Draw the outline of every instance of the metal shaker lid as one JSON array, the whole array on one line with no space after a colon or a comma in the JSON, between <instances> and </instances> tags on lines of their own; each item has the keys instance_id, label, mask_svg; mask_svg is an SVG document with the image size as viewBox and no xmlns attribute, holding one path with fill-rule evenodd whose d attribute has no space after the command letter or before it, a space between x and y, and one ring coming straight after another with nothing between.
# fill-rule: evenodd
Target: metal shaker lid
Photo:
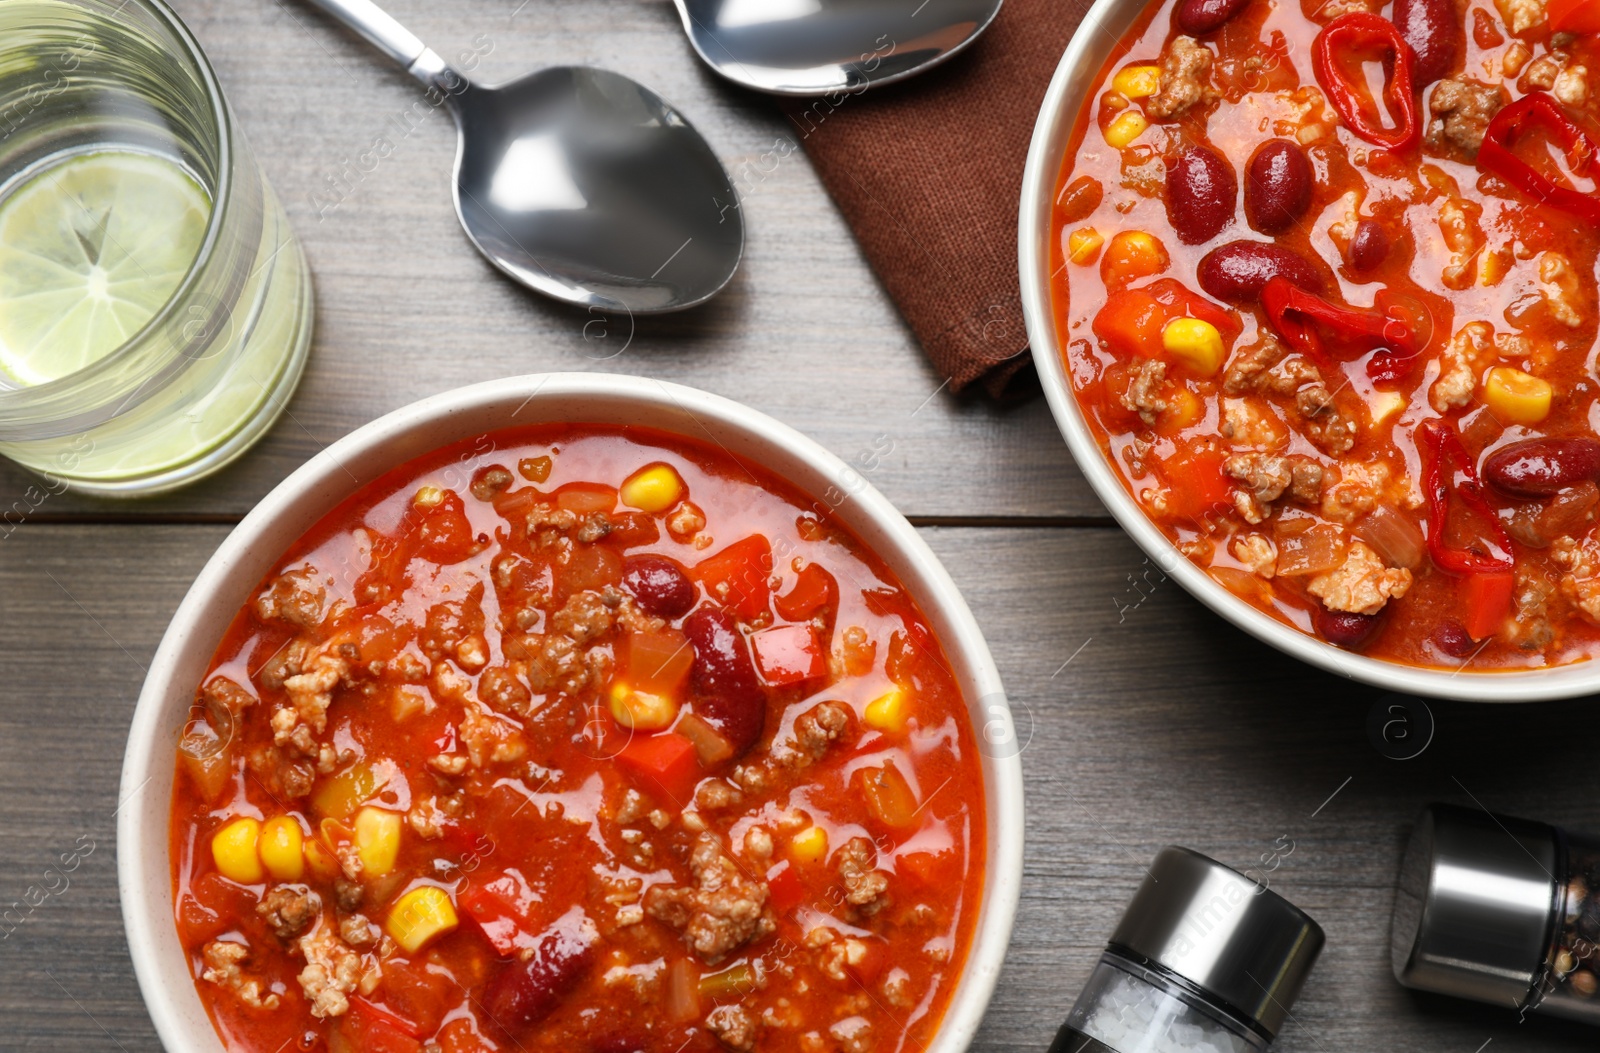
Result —
<instances>
[{"instance_id":1,"label":"metal shaker lid","mask_svg":"<svg viewBox=\"0 0 1600 1053\"><path fill-rule=\"evenodd\" d=\"M1397 980L1409 987L1518 1008L1528 999L1548 951L1557 889L1557 835L1548 825L1435 802L1425 807L1417 820L1401 869L1391 928L1392 965Z\"/></svg>"},{"instance_id":2,"label":"metal shaker lid","mask_svg":"<svg viewBox=\"0 0 1600 1053\"><path fill-rule=\"evenodd\" d=\"M1324 943L1324 933L1317 923L1285 899L1230 868L1196 852L1171 845L1160 851L1110 939L1111 945L1157 963L1255 1021L1270 1036L1276 1035Z\"/></svg>"}]
</instances>

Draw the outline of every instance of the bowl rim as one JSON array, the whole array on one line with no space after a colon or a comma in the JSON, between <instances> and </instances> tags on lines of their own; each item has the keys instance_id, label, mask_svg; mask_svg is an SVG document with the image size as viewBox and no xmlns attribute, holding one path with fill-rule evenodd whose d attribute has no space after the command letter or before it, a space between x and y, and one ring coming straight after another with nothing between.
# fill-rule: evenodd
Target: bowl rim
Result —
<instances>
[{"instance_id":1,"label":"bowl rim","mask_svg":"<svg viewBox=\"0 0 1600 1053\"><path fill-rule=\"evenodd\" d=\"M182 954L164 953L177 945L173 920L168 816L174 767L173 719L187 712L194 684L184 685L178 658L200 652L207 663L225 627L206 626L205 602L245 578L248 592L266 571L251 573L252 565L275 562L284 547L372 477L460 439L516 425L473 426L479 413L520 400L516 413L529 404L548 403L552 412L526 420L586 422L584 399L626 404L686 415L704 434L681 431L686 437L723 444L716 431L787 456L841 489L832 510L895 572L932 622L942 625L939 636L965 696L985 785L985 877L967 955L928 1052L961 1053L973 1039L991 1000L1012 934L1020 894L1024 830L1021 752L998 670L975 618L936 555L905 517L861 475L820 444L763 412L700 389L645 377L600 373L545 373L494 380L436 394L387 413L324 448L270 491L221 542L181 601L157 649L135 707L124 758L117 813L118 893L134 970L157 1033L167 1050L223 1050ZM425 442L422 452L404 452L406 435L453 424L459 436ZM382 467L354 484L344 462L382 454ZM299 523L287 542L266 541L286 516ZM160 836L144 837L154 821Z\"/></svg>"},{"instance_id":2,"label":"bowl rim","mask_svg":"<svg viewBox=\"0 0 1600 1053\"><path fill-rule=\"evenodd\" d=\"M1227 590L1181 553L1147 516L1110 465L1082 415L1062 361L1056 334L1048 248L1053 197L1063 158L1087 90L1128 27L1147 7L1147 0L1096 0L1075 32L1059 62L1036 118L1022 183L1018 232L1019 270L1024 317L1032 355L1050 410L1075 462L1103 504L1149 559L1204 605L1254 637L1310 665L1372 687L1432 698L1486 702L1527 702L1576 697L1600 691L1600 662L1583 661L1549 668L1482 672L1403 665L1342 650L1278 621Z\"/></svg>"}]
</instances>

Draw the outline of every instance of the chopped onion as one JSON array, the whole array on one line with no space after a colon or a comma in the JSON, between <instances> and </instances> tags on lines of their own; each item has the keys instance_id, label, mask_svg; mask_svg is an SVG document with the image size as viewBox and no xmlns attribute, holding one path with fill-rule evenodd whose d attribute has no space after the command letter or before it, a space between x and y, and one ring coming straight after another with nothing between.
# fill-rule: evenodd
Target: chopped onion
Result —
<instances>
[{"instance_id":1,"label":"chopped onion","mask_svg":"<svg viewBox=\"0 0 1600 1053\"><path fill-rule=\"evenodd\" d=\"M1281 577L1319 574L1341 565L1344 559L1346 547L1342 529L1329 523L1317 523L1303 530L1277 532L1276 543L1278 550L1276 573Z\"/></svg>"},{"instance_id":2,"label":"chopped onion","mask_svg":"<svg viewBox=\"0 0 1600 1053\"><path fill-rule=\"evenodd\" d=\"M1378 505L1355 526L1354 533L1369 545L1389 566L1411 569L1421 566L1425 553L1425 541L1419 528L1405 516L1390 506Z\"/></svg>"}]
</instances>

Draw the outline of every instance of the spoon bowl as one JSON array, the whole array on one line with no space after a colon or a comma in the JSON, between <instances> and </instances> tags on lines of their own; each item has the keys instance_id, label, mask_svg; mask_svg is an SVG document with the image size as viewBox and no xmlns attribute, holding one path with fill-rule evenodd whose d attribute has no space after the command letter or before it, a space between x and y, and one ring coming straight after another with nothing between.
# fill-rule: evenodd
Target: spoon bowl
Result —
<instances>
[{"instance_id":1,"label":"spoon bowl","mask_svg":"<svg viewBox=\"0 0 1600 1053\"><path fill-rule=\"evenodd\" d=\"M746 87L780 95L823 96L901 80L941 63L967 46L987 28L1001 8L1000 0L828 0L674 0L694 50L717 74Z\"/></svg>"},{"instance_id":2,"label":"spoon bowl","mask_svg":"<svg viewBox=\"0 0 1600 1053\"><path fill-rule=\"evenodd\" d=\"M587 67L551 67L498 86L480 85L462 76L369 0L311 0L355 30L444 99L454 115L459 135L454 192L457 214L471 241L495 267L524 285L556 300L607 312L655 315L704 303L728 283L742 258L744 223L730 178L706 142L673 107L647 88L618 73Z\"/></svg>"}]
</instances>

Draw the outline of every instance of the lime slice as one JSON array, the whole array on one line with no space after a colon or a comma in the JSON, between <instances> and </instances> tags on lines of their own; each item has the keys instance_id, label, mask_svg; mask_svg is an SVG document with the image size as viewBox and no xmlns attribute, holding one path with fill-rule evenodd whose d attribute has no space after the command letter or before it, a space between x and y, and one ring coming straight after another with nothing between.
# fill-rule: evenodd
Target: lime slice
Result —
<instances>
[{"instance_id":1,"label":"lime slice","mask_svg":"<svg viewBox=\"0 0 1600 1053\"><path fill-rule=\"evenodd\" d=\"M185 277L203 242L211 206L205 191L178 165L154 156L128 152L101 152L77 157L30 180L0 204L0 368L15 384L41 384L78 371L124 344L162 308Z\"/></svg>"}]
</instances>

